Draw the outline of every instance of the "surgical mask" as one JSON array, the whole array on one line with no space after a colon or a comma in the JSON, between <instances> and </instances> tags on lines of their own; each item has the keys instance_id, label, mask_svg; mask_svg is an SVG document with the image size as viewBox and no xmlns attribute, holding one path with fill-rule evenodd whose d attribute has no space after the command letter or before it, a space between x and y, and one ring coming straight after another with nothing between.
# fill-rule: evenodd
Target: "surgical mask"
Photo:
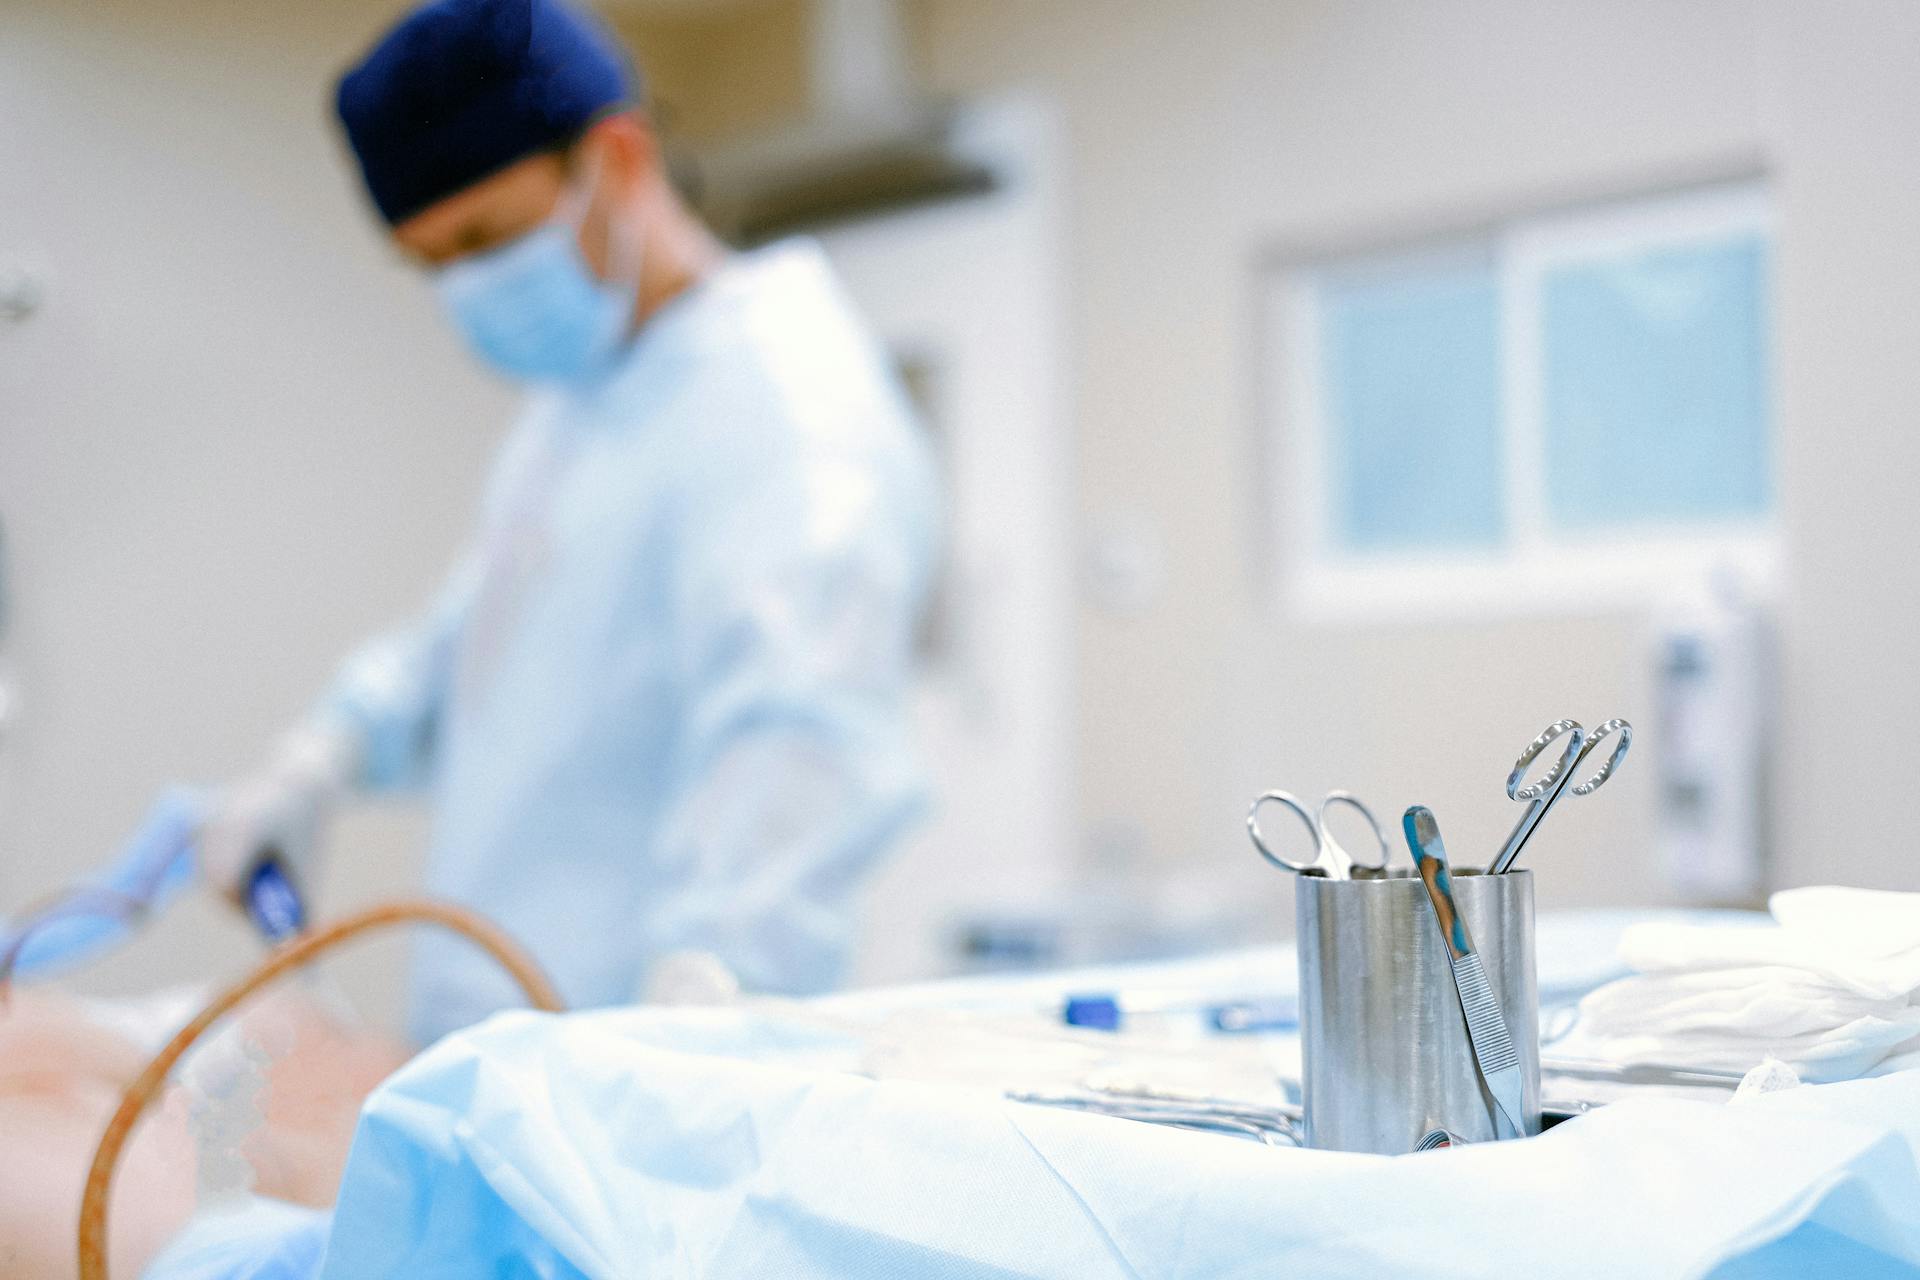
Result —
<instances>
[{"instance_id":1,"label":"surgical mask","mask_svg":"<svg viewBox=\"0 0 1920 1280\"><path fill-rule=\"evenodd\" d=\"M604 366L626 338L636 304L639 277L637 245L625 242L614 281L602 281L593 271L579 247L579 223L587 205L588 185L562 202L562 207L547 222L499 249L448 264L435 277L436 288L449 320L483 361L509 377L532 382L568 383L582 380Z\"/></svg>"}]
</instances>

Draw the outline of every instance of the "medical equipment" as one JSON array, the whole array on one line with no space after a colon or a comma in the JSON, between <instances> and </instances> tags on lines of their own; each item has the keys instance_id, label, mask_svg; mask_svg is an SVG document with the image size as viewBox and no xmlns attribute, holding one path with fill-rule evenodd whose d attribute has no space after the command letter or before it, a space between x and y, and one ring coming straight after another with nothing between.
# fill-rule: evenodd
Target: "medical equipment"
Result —
<instances>
[{"instance_id":1,"label":"medical equipment","mask_svg":"<svg viewBox=\"0 0 1920 1280\"><path fill-rule=\"evenodd\" d=\"M1491 875L1508 873L1537 826L1563 793L1570 789L1575 796L1589 796L1609 779L1625 757L1632 739L1632 726L1623 719L1610 719L1589 734L1578 721L1564 719L1552 723L1524 748L1505 783L1509 798L1529 805L1488 867ZM1539 780L1522 786L1527 769L1548 745L1564 735L1567 740L1557 761ZM1609 757L1593 774L1577 784L1571 783L1576 772L1598 745L1611 735L1617 739Z\"/></svg>"},{"instance_id":2,"label":"medical equipment","mask_svg":"<svg viewBox=\"0 0 1920 1280\"><path fill-rule=\"evenodd\" d=\"M1565 1121L1590 1113L1596 1104L1585 1100L1542 1101L1540 1131L1545 1131ZM1467 1140L1443 1128L1437 1128L1425 1135L1412 1150L1418 1152L1467 1145Z\"/></svg>"},{"instance_id":3,"label":"medical equipment","mask_svg":"<svg viewBox=\"0 0 1920 1280\"><path fill-rule=\"evenodd\" d=\"M1744 1079L1742 1073L1678 1066L1657 1062L1607 1061L1567 1057L1545 1057L1541 1058L1542 1130L1564 1120L1635 1098L1660 1098L1721 1103L1733 1097Z\"/></svg>"},{"instance_id":4,"label":"medical equipment","mask_svg":"<svg viewBox=\"0 0 1920 1280\"><path fill-rule=\"evenodd\" d=\"M1493 991L1472 940L1471 933L1456 904L1445 849L1431 810L1417 805L1409 808L1402 821L1407 840L1445 946L1446 955L1465 1021L1474 1061L1495 1105L1496 1134L1510 1138L1524 1136L1523 1081L1519 1058L1501 1005Z\"/></svg>"},{"instance_id":5,"label":"medical equipment","mask_svg":"<svg viewBox=\"0 0 1920 1280\"><path fill-rule=\"evenodd\" d=\"M539 967L511 938L485 919L459 906L431 901L403 901L370 907L282 945L248 976L221 993L172 1038L127 1087L100 1140L88 1173L80 1210L78 1236L78 1263L80 1280L107 1280L108 1198L118 1158L143 1113L165 1084L170 1070L201 1035L258 990L287 972L309 965L314 959L357 935L399 923L431 923L451 931L476 945L507 972L531 1004L544 1011L562 1011L565 1006Z\"/></svg>"},{"instance_id":6,"label":"medical equipment","mask_svg":"<svg viewBox=\"0 0 1920 1280\"><path fill-rule=\"evenodd\" d=\"M1096 1091L1047 1092L1013 1090L1004 1095L1011 1101L1069 1109L1117 1118L1190 1130L1217 1133L1255 1140L1270 1146L1300 1146L1299 1109L1283 1105L1267 1108L1216 1099L1186 1099Z\"/></svg>"},{"instance_id":7,"label":"medical equipment","mask_svg":"<svg viewBox=\"0 0 1920 1280\"><path fill-rule=\"evenodd\" d=\"M1156 1027L1177 1026L1224 1034L1242 1034L1294 1029L1298 1021L1298 1002L1290 996L1258 996L1239 999L1201 998L1192 993L1135 991L1073 994L1063 1001L1060 1014L1063 1024L1090 1029L1115 1031L1145 1023Z\"/></svg>"},{"instance_id":8,"label":"medical equipment","mask_svg":"<svg viewBox=\"0 0 1920 1280\"><path fill-rule=\"evenodd\" d=\"M1452 983L1445 942L1433 923L1424 881L1407 869L1383 876L1343 881L1315 875L1298 878L1295 895L1301 1021L1300 1070L1306 1143L1313 1148L1395 1155L1407 1153L1433 1128L1445 1128L1468 1142L1488 1142L1499 1136ZM1455 903L1475 942L1491 989L1505 1011L1522 1078L1520 1125L1528 1134L1538 1130L1538 1017L1532 873L1522 869L1502 877L1463 873L1451 881Z\"/></svg>"},{"instance_id":9,"label":"medical equipment","mask_svg":"<svg viewBox=\"0 0 1920 1280\"><path fill-rule=\"evenodd\" d=\"M1743 1078L1743 1073L1647 1062L1616 1062L1570 1058L1542 1058L1541 1065L1542 1076L1559 1076L1603 1081L1612 1083L1677 1087L1713 1088L1731 1091L1737 1088Z\"/></svg>"},{"instance_id":10,"label":"medical equipment","mask_svg":"<svg viewBox=\"0 0 1920 1280\"><path fill-rule=\"evenodd\" d=\"M615 218L607 224L614 269L603 278L582 250L582 222L594 197L601 167L590 160L578 185L569 187L548 220L505 245L448 263L435 274L434 284L445 315L476 356L502 375L528 382L575 386L606 369L617 357L631 330L640 286L639 239L631 223Z\"/></svg>"},{"instance_id":11,"label":"medical equipment","mask_svg":"<svg viewBox=\"0 0 1920 1280\"><path fill-rule=\"evenodd\" d=\"M304 904L278 858L270 856L257 865L247 883L244 900L249 917L265 938L276 942L285 940L304 928L307 919Z\"/></svg>"},{"instance_id":12,"label":"medical equipment","mask_svg":"<svg viewBox=\"0 0 1920 1280\"><path fill-rule=\"evenodd\" d=\"M1248 809L1246 824L1250 838L1261 856L1282 870L1343 880L1353 878L1356 870L1377 874L1384 872L1392 848L1370 809L1354 793L1337 790L1328 793L1317 807L1310 810L1296 795L1277 789L1260 795ZM1257 818L1261 807L1271 802L1287 809L1306 826L1313 845L1313 858L1297 862L1276 851L1264 837ZM1337 841L1327 822L1328 810L1337 806L1351 808L1365 820L1374 838L1379 860L1371 863L1360 862Z\"/></svg>"}]
</instances>

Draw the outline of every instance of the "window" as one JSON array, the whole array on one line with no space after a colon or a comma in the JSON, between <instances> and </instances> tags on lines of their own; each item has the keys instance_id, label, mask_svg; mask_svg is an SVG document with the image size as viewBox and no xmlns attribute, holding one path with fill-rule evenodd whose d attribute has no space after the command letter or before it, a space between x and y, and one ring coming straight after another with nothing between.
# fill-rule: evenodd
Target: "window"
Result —
<instances>
[{"instance_id":1,"label":"window","mask_svg":"<svg viewBox=\"0 0 1920 1280\"><path fill-rule=\"evenodd\" d=\"M1289 597L1309 613L1388 609L1540 607L1618 597L1691 573L1732 566L1764 585L1775 569L1769 354L1769 219L1763 191L1745 183L1510 221L1471 238L1297 262L1273 275L1272 422L1282 471L1270 485Z\"/></svg>"}]
</instances>

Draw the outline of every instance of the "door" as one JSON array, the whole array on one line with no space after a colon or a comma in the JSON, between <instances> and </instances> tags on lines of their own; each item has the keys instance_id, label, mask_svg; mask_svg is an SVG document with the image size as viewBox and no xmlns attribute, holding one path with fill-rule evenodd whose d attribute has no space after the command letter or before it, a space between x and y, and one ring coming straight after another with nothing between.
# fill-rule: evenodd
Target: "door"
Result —
<instances>
[{"instance_id":1,"label":"door","mask_svg":"<svg viewBox=\"0 0 1920 1280\"><path fill-rule=\"evenodd\" d=\"M1071 489L1062 382L1057 128L1045 106L1029 98L984 102L964 113L957 141L1005 178L992 193L852 223L820 237L851 292L897 357L938 444L946 497L946 561L925 635L914 714L936 787L933 814L876 877L853 975L859 983L894 981L952 971L960 959L958 939L968 920L1036 905L1059 893L1071 861Z\"/></svg>"}]
</instances>

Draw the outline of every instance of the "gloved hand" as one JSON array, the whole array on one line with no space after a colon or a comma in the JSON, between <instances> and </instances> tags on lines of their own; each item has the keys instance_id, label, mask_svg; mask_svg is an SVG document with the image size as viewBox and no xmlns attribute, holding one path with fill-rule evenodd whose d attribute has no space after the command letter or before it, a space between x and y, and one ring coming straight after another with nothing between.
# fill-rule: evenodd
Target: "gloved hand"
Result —
<instances>
[{"instance_id":1,"label":"gloved hand","mask_svg":"<svg viewBox=\"0 0 1920 1280\"><path fill-rule=\"evenodd\" d=\"M284 737L265 767L223 790L199 834L199 857L202 876L236 904L245 907L243 895L249 879L261 861L272 852L296 886L303 889L312 883L318 841L334 806L358 771L360 746L356 736L341 727L305 726Z\"/></svg>"},{"instance_id":2,"label":"gloved hand","mask_svg":"<svg viewBox=\"0 0 1920 1280\"><path fill-rule=\"evenodd\" d=\"M740 996L740 980L718 956L703 950L677 950L661 956L652 964L634 996L633 1002L674 1006L723 1006L733 1004Z\"/></svg>"}]
</instances>

